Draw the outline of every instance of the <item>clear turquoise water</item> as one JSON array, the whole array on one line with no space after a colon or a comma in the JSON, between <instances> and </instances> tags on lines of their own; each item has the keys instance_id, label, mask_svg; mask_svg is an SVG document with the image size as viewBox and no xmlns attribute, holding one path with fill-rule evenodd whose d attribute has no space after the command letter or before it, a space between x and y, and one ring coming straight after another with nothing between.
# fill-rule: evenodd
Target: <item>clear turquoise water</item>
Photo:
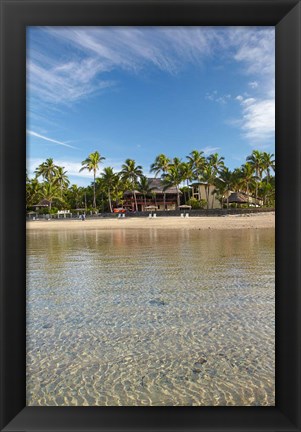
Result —
<instances>
[{"instance_id":1,"label":"clear turquoise water","mask_svg":"<svg viewBox=\"0 0 301 432\"><path fill-rule=\"evenodd\" d=\"M125 405L275 405L275 338L274 233L272 229L212 231L180 230L168 231L153 229L135 231L122 229L111 231L39 231L31 230L27 232L27 405Z\"/></svg>"}]
</instances>

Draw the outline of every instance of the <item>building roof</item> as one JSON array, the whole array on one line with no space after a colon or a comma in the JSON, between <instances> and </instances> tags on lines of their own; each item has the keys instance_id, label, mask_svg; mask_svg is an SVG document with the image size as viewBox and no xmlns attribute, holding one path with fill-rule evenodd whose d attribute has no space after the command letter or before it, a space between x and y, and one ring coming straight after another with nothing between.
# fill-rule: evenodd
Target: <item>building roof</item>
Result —
<instances>
[{"instance_id":1,"label":"building roof","mask_svg":"<svg viewBox=\"0 0 301 432\"><path fill-rule=\"evenodd\" d=\"M228 199L229 204L230 203L248 203L248 199L246 195L240 192L232 192Z\"/></svg>"},{"instance_id":2,"label":"building roof","mask_svg":"<svg viewBox=\"0 0 301 432\"><path fill-rule=\"evenodd\" d=\"M50 206L50 201L46 200L47 199L42 199L38 204L31 206L34 207L45 207Z\"/></svg>"},{"instance_id":3,"label":"building roof","mask_svg":"<svg viewBox=\"0 0 301 432\"><path fill-rule=\"evenodd\" d=\"M163 188L163 184L161 179L157 178L148 178L149 187L151 188L151 193L161 194L165 193L166 195L171 194L177 194L177 187L173 187L167 188L164 192ZM133 193L133 191L129 190L128 190L124 192L125 196L134 194ZM142 193L137 190L135 190L136 195L137 194L141 194ZM183 192L179 191L180 195Z\"/></svg>"},{"instance_id":4,"label":"building roof","mask_svg":"<svg viewBox=\"0 0 301 432\"><path fill-rule=\"evenodd\" d=\"M173 194L177 194L177 188L173 186L164 190L163 189L163 184L161 179L157 178L148 178L149 185L152 190L153 193L158 193Z\"/></svg>"}]
</instances>

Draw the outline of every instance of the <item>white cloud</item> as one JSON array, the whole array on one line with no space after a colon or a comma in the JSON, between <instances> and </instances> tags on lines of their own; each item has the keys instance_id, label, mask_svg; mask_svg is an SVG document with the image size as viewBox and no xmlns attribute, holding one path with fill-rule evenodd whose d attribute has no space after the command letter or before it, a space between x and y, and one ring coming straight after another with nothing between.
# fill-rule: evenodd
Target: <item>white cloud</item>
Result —
<instances>
[{"instance_id":1,"label":"white cloud","mask_svg":"<svg viewBox=\"0 0 301 432\"><path fill-rule=\"evenodd\" d=\"M275 104L274 99L269 99L257 100L253 98L243 99L239 100L242 107L242 117L240 125L244 136L252 142L255 141L257 145L264 144L265 141L274 137L275 129Z\"/></svg>"},{"instance_id":2,"label":"white cloud","mask_svg":"<svg viewBox=\"0 0 301 432\"><path fill-rule=\"evenodd\" d=\"M54 142L52 143L58 144L62 146L67 147L74 149L77 149L77 147L72 146L66 143L67 142L63 142L47 137L30 130L26 130L27 134L38 138L49 142Z\"/></svg>"},{"instance_id":3,"label":"white cloud","mask_svg":"<svg viewBox=\"0 0 301 432\"><path fill-rule=\"evenodd\" d=\"M224 105L231 100L231 94L224 94L220 95L216 90L210 93L206 93L206 99L210 100L211 101L216 102L222 105Z\"/></svg>"},{"instance_id":4,"label":"white cloud","mask_svg":"<svg viewBox=\"0 0 301 432\"><path fill-rule=\"evenodd\" d=\"M205 59L213 57L235 62L241 66L241 73L247 77L246 86L250 93L258 92L247 96L238 95L235 99L241 103L241 116L239 122L246 138L253 136L257 125L259 134L263 129L261 124L270 122L269 131L274 126L272 115L274 111L271 106L275 96L275 28L237 27L118 27L42 27L40 29L51 43L55 42L56 51L45 49L38 43L31 43L27 63L29 96L31 101L28 108L34 111L37 100L49 109L62 104L70 104L116 86L117 82L106 79L108 72L121 69L134 75L155 68L163 73L176 74L185 68L187 64L201 65ZM224 93L215 91L206 94L206 99L224 105L234 98L226 88ZM252 125L250 121L251 112L260 112L262 106L269 106L269 111L262 122L257 121ZM260 87L260 97L257 95ZM271 135L265 132L265 137Z\"/></svg>"},{"instance_id":5,"label":"white cloud","mask_svg":"<svg viewBox=\"0 0 301 432\"><path fill-rule=\"evenodd\" d=\"M216 153L219 149L220 151L220 147L214 147L208 146L200 150L203 151L205 156Z\"/></svg>"},{"instance_id":6,"label":"white cloud","mask_svg":"<svg viewBox=\"0 0 301 432\"><path fill-rule=\"evenodd\" d=\"M257 81L252 81L247 84L253 89L256 89L259 85Z\"/></svg>"}]
</instances>

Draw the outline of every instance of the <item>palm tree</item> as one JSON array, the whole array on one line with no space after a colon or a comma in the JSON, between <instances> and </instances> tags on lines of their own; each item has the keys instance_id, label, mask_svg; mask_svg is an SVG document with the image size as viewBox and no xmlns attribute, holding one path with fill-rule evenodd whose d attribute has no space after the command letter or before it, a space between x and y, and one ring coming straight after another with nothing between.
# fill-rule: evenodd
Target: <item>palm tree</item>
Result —
<instances>
[{"instance_id":1,"label":"palm tree","mask_svg":"<svg viewBox=\"0 0 301 432\"><path fill-rule=\"evenodd\" d=\"M125 163L122 165L122 169L120 173L122 178L129 181L131 185L135 203L135 208L137 212L138 210L136 195L135 189L138 179L143 175L142 170L142 166L138 165L136 167L135 162L135 160L130 159L126 159Z\"/></svg>"},{"instance_id":2,"label":"palm tree","mask_svg":"<svg viewBox=\"0 0 301 432\"><path fill-rule=\"evenodd\" d=\"M116 177L117 177L116 173L113 172L113 168L111 167L106 167L103 169L103 173L101 174L101 178L106 189L108 194L109 206L111 214L113 212L112 205L111 197L111 193L116 183Z\"/></svg>"},{"instance_id":3,"label":"palm tree","mask_svg":"<svg viewBox=\"0 0 301 432\"><path fill-rule=\"evenodd\" d=\"M224 157L219 157L218 153L214 153L216 154L210 154L212 155L208 156L207 160L212 167L215 175L219 174L224 168Z\"/></svg>"},{"instance_id":4,"label":"palm tree","mask_svg":"<svg viewBox=\"0 0 301 432\"><path fill-rule=\"evenodd\" d=\"M167 155L161 154L156 157L155 162L151 165L150 170L150 172L154 172L155 174L155 178L159 173L163 173L161 174L164 175L167 173L170 163L170 159L166 156ZM164 210L166 210L166 194L164 190L163 192Z\"/></svg>"},{"instance_id":5,"label":"palm tree","mask_svg":"<svg viewBox=\"0 0 301 432\"><path fill-rule=\"evenodd\" d=\"M226 166L221 172L219 178L220 179L217 179L219 186L221 182L224 186L224 188L219 187L221 192L221 189L224 189L224 194L227 194L227 210L229 207L229 193L233 187L233 174Z\"/></svg>"},{"instance_id":6,"label":"palm tree","mask_svg":"<svg viewBox=\"0 0 301 432\"><path fill-rule=\"evenodd\" d=\"M49 182L52 180L56 173L58 168L58 166L54 164L53 159L51 158L47 158L46 161L39 165L35 171L36 177L42 176L43 178Z\"/></svg>"},{"instance_id":7,"label":"palm tree","mask_svg":"<svg viewBox=\"0 0 301 432\"><path fill-rule=\"evenodd\" d=\"M193 150L187 157L189 165L191 166L191 168L193 175L192 180L193 178L196 180L200 183L201 181L202 173L204 168L206 164L206 158L202 155L205 154L201 151L195 150ZM201 203L201 198L200 187L199 185L199 193L198 198Z\"/></svg>"},{"instance_id":8,"label":"palm tree","mask_svg":"<svg viewBox=\"0 0 301 432\"><path fill-rule=\"evenodd\" d=\"M138 190L143 194L144 200L144 204L146 208L146 196L151 193L154 188L150 187L150 184L148 178L144 176L141 176L138 185Z\"/></svg>"},{"instance_id":9,"label":"palm tree","mask_svg":"<svg viewBox=\"0 0 301 432\"><path fill-rule=\"evenodd\" d=\"M259 178L255 175L254 174L254 170L252 165L248 162L246 162L241 168L241 178L240 182L241 186L245 188L248 199L248 208L249 206L249 194L250 186L254 186L256 181Z\"/></svg>"},{"instance_id":10,"label":"palm tree","mask_svg":"<svg viewBox=\"0 0 301 432\"><path fill-rule=\"evenodd\" d=\"M216 195L217 199L219 200L221 205L221 210L223 207L223 202L225 194L228 192L228 188L226 184L219 178L217 178L216 181L215 185L215 189L211 192L212 195ZM228 198L227 200L227 209L228 207Z\"/></svg>"},{"instance_id":11,"label":"palm tree","mask_svg":"<svg viewBox=\"0 0 301 432\"><path fill-rule=\"evenodd\" d=\"M62 200L60 196L58 188L54 184L49 182L44 182L41 191L41 195L42 199L49 201L49 210L51 210L53 200L63 201Z\"/></svg>"},{"instance_id":12,"label":"palm tree","mask_svg":"<svg viewBox=\"0 0 301 432\"><path fill-rule=\"evenodd\" d=\"M64 171L64 167L62 167L58 166L54 176L53 179L53 184L58 186L60 190L61 195L61 199L62 197L63 189L65 189L69 186L70 182L67 175L66 176L67 171Z\"/></svg>"},{"instance_id":13,"label":"palm tree","mask_svg":"<svg viewBox=\"0 0 301 432\"><path fill-rule=\"evenodd\" d=\"M264 171L263 154L263 153L257 150L253 150L252 154L246 158L247 162L252 166L256 176L259 180L261 180L263 169ZM255 191L255 198L257 204L258 188L258 183L256 180Z\"/></svg>"},{"instance_id":14,"label":"palm tree","mask_svg":"<svg viewBox=\"0 0 301 432\"><path fill-rule=\"evenodd\" d=\"M270 177L270 169L272 168L275 173L275 160L273 159L274 155L274 154L263 152L263 170L266 171L267 175L267 181L269 181Z\"/></svg>"},{"instance_id":15,"label":"palm tree","mask_svg":"<svg viewBox=\"0 0 301 432\"><path fill-rule=\"evenodd\" d=\"M183 180L182 164L177 157L172 160L176 163L174 163L170 165L167 173L163 175L162 175L164 187L162 188L165 190L170 187L175 186L177 191L177 207L181 206L180 205L180 193L179 186Z\"/></svg>"},{"instance_id":16,"label":"palm tree","mask_svg":"<svg viewBox=\"0 0 301 432\"><path fill-rule=\"evenodd\" d=\"M188 162L182 162L182 173L183 181L186 181L186 185L188 193L188 199L190 199L190 190L189 183L192 179L194 174L193 171L191 164Z\"/></svg>"},{"instance_id":17,"label":"palm tree","mask_svg":"<svg viewBox=\"0 0 301 432\"><path fill-rule=\"evenodd\" d=\"M26 207L30 207L39 201L41 197L41 185L38 181L37 178L31 179L27 178L26 189Z\"/></svg>"},{"instance_id":18,"label":"palm tree","mask_svg":"<svg viewBox=\"0 0 301 432\"><path fill-rule=\"evenodd\" d=\"M205 190L207 205L207 209L209 209L209 201L210 185L213 185L215 181L216 178L215 171L212 165L211 165L208 161L203 169L201 180L205 183ZM212 204L213 206L213 201L214 197L212 200Z\"/></svg>"},{"instance_id":19,"label":"palm tree","mask_svg":"<svg viewBox=\"0 0 301 432\"><path fill-rule=\"evenodd\" d=\"M93 193L94 191L93 198L93 207L96 208L96 200L95 183L96 173L99 168L99 165L105 158L100 155L98 151L94 151L96 152L90 154L82 163L83 167L78 171L80 172L86 169L90 172L93 171L94 180L93 185Z\"/></svg>"},{"instance_id":20,"label":"palm tree","mask_svg":"<svg viewBox=\"0 0 301 432\"><path fill-rule=\"evenodd\" d=\"M210 182L211 182L208 186L208 200L209 198L209 193L210 184L213 185L214 184L216 179L220 173L221 173L224 168L224 157L220 157L217 152L207 157L207 165L211 167L209 170L207 168L207 176L209 173L209 178ZM214 201L214 197L213 195L212 202L212 209L213 207Z\"/></svg>"},{"instance_id":21,"label":"palm tree","mask_svg":"<svg viewBox=\"0 0 301 432\"><path fill-rule=\"evenodd\" d=\"M72 201L71 205L72 204L76 204L74 208L79 208L79 206L83 197L83 188L78 186L74 184L72 184L68 190L68 196L70 201Z\"/></svg>"}]
</instances>

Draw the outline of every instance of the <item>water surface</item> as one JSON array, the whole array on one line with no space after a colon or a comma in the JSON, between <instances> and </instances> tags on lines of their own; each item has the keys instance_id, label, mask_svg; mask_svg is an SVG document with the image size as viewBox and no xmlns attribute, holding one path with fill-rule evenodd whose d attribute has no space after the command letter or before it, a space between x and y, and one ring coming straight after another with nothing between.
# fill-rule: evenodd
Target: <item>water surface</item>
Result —
<instances>
[{"instance_id":1,"label":"water surface","mask_svg":"<svg viewBox=\"0 0 301 432\"><path fill-rule=\"evenodd\" d=\"M121 230L27 231L27 405L152 405L274 405L275 363L275 337L274 229L220 231L178 230L170 231L151 229L135 231Z\"/></svg>"}]
</instances>

